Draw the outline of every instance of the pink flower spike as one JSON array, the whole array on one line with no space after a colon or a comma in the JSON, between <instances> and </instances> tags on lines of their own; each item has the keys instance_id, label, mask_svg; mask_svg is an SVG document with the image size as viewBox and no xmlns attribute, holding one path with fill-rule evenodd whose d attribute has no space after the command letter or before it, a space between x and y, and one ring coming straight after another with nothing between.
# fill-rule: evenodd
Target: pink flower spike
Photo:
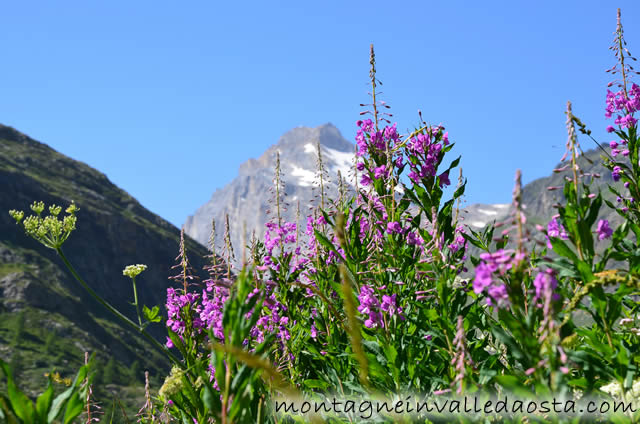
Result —
<instances>
[{"instance_id":1,"label":"pink flower spike","mask_svg":"<svg viewBox=\"0 0 640 424\"><path fill-rule=\"evenodd\" d=\"M608 220L599 220L597 227L597 231L599 240L603 240L610 237L613 233L613 230L610 228Z\"/></svg>"}]
</instances>

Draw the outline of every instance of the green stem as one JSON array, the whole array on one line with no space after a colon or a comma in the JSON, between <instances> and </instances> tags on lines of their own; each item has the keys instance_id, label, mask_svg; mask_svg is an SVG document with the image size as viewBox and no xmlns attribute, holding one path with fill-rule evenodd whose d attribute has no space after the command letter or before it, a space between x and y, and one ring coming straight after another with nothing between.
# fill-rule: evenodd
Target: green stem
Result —
<instances>
[{"instance_id":1,"label":"green stem","mask_svg":"<svg viewBox=\"0 0 640 424\"><path fill-rule=\"evenodd\" d=\"M63 253L60 247L56 247L56 251L61 258L65 265L76 279L90 295L113 314L122 322L144 336L151 344L163 353L174 363L184 369L184 366L178 358L142 328L138 326L114 307L107 302L90 287L79 275Z\"/></svg>"},{"instance_id":2,"label":"green stem","mask_svg":"<svg viewBox=\"0 0 640 424\"><path fill-rule=\"evenodd\" d=\"M139 306L137 293L137 289L135 279L133 276L132 280L134 296L134 302L136 309L138 319L139 327L142 327L142 323Z\"/></svg>"}]
</instances>

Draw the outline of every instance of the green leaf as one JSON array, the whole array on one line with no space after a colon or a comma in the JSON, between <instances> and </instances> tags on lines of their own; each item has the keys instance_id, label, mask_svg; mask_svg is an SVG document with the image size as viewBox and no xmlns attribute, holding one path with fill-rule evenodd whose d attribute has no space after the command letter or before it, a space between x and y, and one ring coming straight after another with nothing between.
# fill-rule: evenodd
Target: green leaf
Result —
<instances>
[{"instance_id":1,"label":"green leaf","mask_svg":"<svg viewBox=\"0 0 640 424\"><path fill-rule=\"evenodd\" d=\"M388 363L393 364L395 363L398 353L396 349L393 345L393 344L388 343L390 344L385 344L384 349L385 355L388 362Z\"/></svg>"},{"instance_id":2,"label":"green leaf","mask_svg":"<svg viewBox=\"0 0 640 424\"><path fill-rule=\"evenodd\" d=\"M558 254L567 258L571 260L575 265L579 260L578 258L571 248L564 243L561 239L554 237L549 237L554 251Z\"/></svg>"},{"instance_id":3,"label":"green leaf","mask_svg":"<svg viewBox=\"0 0 640 424\"><path fill-rule=\"evenodd\" d=\"M467 179L465 178L464 182L456 189L453 195L453 198L456 199L460 198L464 193L465 192L465 188L467 183Z\"/></svg>"},{"instance_id":4,"label":"green leaf","mask_svg":"<svg viewBox=\"0 0 640 424\"><path fill-rule=\"evenodd\" d=\"M324 247L328 250L332 251L336 253L337 253L337 251L335 247L331 241L322 233L317 230L314 230L315 235L318 242Z\"/></svg>"},{"instance_id":5,"label":"green leaf","mask_svg":"<svg viewBox=\"0 0 640 424\"><path fill-rule=\"evenodd\" d=\"M68 424L70 423L81 414L84 409L84 398L76 391L70 398L67 404L64 416L63 424Z\"/></svg>"},{"instance_id":6,"label":"green leaf","mask_svg":"<svg viewBox=\"0 0 640 424\"><path fill-rule=\"evenodd\" d=\"M550 240L554 251L560 255L565 257L571 260L583 279L583 282L587 283L591 281L594 277L590 266L585 262L579 259L573 251L565 242L558 238L550 237Z\"/></svg>"},{"instance_id":7,"label":"green leaf","mask_svg":"<svg viewBox=\"0 0 640 424\"><path fill-rule=\"evenodd\" d=\"M201 393L201 399L205 407L210 411L215 411L219 410L221 405L219 393L214 394L213 390L209 384L205 384Z\"/></svg>"},{"instance_id":8,"label":"green leaf","mask_svg":"<svg viewBox=\"0 0 640 424\"><path fill-rule=\"evenodd\" d=\"M461 157L462 156L459 156L453 161L452 162L447 169L447 171L449 171L454 168L460 163Z\"/></svg>"},{"instance_id":9,"label":"green leaf","mask_svg":"<svg viewBox=\"0 0 640 424\"><path fill-rule=\"evenodd\" d=\"M590 207L589 213L586 219L586 225L589 229L594 224L598 216L602 203L602 198L600 194L593 200Z\"/></svg>"},{"instance_id":10,"label":"green leaf","mask_svg":"<svg viewBox=\"0 0 640 424\"><path fill-rule=\"evenodd\" d=\"M580 274L581 274L582 278L585 283L587 283L591 281L595 278L592 272L591 268L587 263L583 261L579 261L576 265Z\"/></svg>"},{"instance_id":11,"label":"green leaf","mask_svg":"<svg viewBox=\"0 0 640 424\"><path fill-rule=\"evenodd\" d=\"M525 398L530 398L532 394L530 390L522 384L521 379L516 376L512 375L502 375L495 377L495 381L503 387L512 393L518 396Z\"/></svg>"},{"instance_id":12,"label":"green leaf","mask_svg":"<svg viewBox=\"0 0 640 424\"><path fill-rule=\"evenodd\" d=\"M53 386L51 382L51 377L49 377L49 381L46 390L37 398L36 403L36 412L38 419L42 422L46 422L48 413L53 401L54 390Z\"/></svg>"},{"instance_id":13,"label":"green leaf","mask_svg":"<svg viewBox=\"0 0 640 424\"><path fill-rule=\"evenodd\" d=\"M54 422L62 412L63 407L67 401L72 395L75 389L74 387L70 387L59 395L53 400L52 406L48 413L47 422L50 423Z\"/></svg>"},{"instance_id":14,"label":"green leaf","mask_svg":"<svg viewBox=\"0 0 640 424\"><path fill-rule=\"evenodd\" d=\"M143 307L143 314L146 320L150 322L160 322L162 318L159 315L159 308L157 305L150 309L145 305Z\"/></svg>"},{"instance_id":15,"label":"green leaf","mask_svg":"<svg viewBox=\"0 0 640 424\"><path fill-rule=\"evenodd\" d=\"M308 379L303 382L304 386L310 389L317 389L326 390L329 386L330 385L326 382L321 380L315 379Z\"/></svg>"},{"instance_id":16,"label":"green leaf","mask_svg":"<svg viewBox=\"0 0 640 424\"><path fill-rule=\"evenodd\" d=\"M80 383L86 378L88 370L88 366L85 365L80 368L71 386L67 390L63 392L54 399L50 410L47 417L47 422L51 423L58 418L58 416L62 413L62 409L75 392L76 392Z\"/></svg>"},{"instance_id":17,"label":"green leaf","mask_svg":"<svg viewBox=\"0 0 640 424\"><path fill-rule=\"evenodd\" d=\"M187 358L187 353L184 345L182 341L178 335L176 333L169 329L167 329L168 335L174 346L179 350L183 357Z\"/></svg>"},{"instance_id":18,"label":"green leaf","mask_svg":"<svg viewBox=\"0 0 640 424\"><path fill-rule=\"evenodd\" d=\"M492 369L486 368L482 368L479 373L479 384L483 385L489 382L493 377L497 375L497 371Z\"/></svg>"},{"instance_id":19,"label":"green leaf","mask_svg":"<svg viewBox=\"0 0 640 424\"><path fill-rule=\"evenodd\" d=\"M12 379L9 379L7 383L7 389L10 402L16 416L24 422L29 423L33 422L35 417L35 410L32 402L24 393L19 390Z\"/></svg>"}]
</instances>

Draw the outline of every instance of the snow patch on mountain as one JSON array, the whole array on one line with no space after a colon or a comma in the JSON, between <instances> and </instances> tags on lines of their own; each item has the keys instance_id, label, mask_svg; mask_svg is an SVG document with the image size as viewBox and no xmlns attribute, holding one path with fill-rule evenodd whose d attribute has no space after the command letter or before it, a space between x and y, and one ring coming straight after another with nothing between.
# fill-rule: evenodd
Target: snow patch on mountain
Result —
<instances>
[{"instance_id":1,"label":"snow patch on mountain","mask_svg":"<svg viewBox=\"0 0 640 424\"><path fill-rule=\"evenodd\" d=\"M354 152L344 152L329 148L325 148L325 156L332 165L330 169L331 172L337 175L338 171L340 172L343 178L348 179L352 185L354 185L352 176L353 172L354 162Z\"/></svg>"},{"instance_id":2,"label":"snow patch on mountain","mask_svg":"<svg viewBox=\"0 0 640 424\"><path fill-rule=\"evenodd\" d=\"M290 165L292 168L290 175L298 178L298 185L305 187L309 187L313 186L316 174L314 171L307 170L299 167L295 165Z\"/></svg>"},{"instance_id":3,"label":"snow patch on mountain","mask_svg":"<svg viewBox=\"0 0 640 424\"><path fill-rule=\"evenodd\" d=\"M480 228L484 228L487 224L487 222L479 221L472 221L474 222L470 222L469 225Z\"/></svg>"},{"instance_id":4,"label":"snow patch on mountain","mask_svg":"<svg viewBox=\"0 0 640 424\"><path fill-rule=\"evenodd\" d=\"M487 215L497 215L498 213L499 212L495 210L479 209L478 208L478 212Z\"/></svg>"},{"instance_id":5,"label":"snow patch on mountain","mask_svg":"<svg viewBox=\"0 0 640 424\"><path fill-rule=\"evenodd\" d=\"M461 216L464 223L477 228L483 228L487 225L493 222L498 222L506 219L510 212L511 204L473 204L461 210Z\"/></svg>"}]
</instances>

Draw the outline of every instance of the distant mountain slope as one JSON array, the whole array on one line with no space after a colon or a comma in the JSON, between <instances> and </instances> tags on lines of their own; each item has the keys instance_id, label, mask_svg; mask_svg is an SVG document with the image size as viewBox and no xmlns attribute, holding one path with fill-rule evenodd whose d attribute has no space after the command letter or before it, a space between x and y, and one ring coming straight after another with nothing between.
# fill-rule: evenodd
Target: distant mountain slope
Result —
<instances>
[{"instance_id":1,"label":"distant mountain slope","mask_svg":"<svg viewBox=\"0 0 640 424\"><path fill-rule=\"evenodd\" d=\"M118 361L119 373L136 360L140 362L139 374L149 367L154 371L167 367L167 363L138 338L118 325L104 308L88 298L54 252L29 239L8 214L8 209L21 209L30 214L29 205L36 199L66 207L73 199L79 208L77 228L62 249L84 279L107 300L133 318L135 312L129 303L132 299L132 284L121 272L127 264L145 263L149 268L137 278L140 302L147 305L160 305L163 312L170 270L178 251L179 230L143 207L127 193L110 182L105 175L80 162L71 159L9 127L0 125L0 357L6 360L22 357L23 377L36 387L43 387L42 373L56 369L69 369L81 362L85 350L99 353L104 360L112 356ZM207 249L188 238L187 252L195 270L202 269ZM26 338L20 343L12 345L12 324L19 314L25 318ZM45 352L45 340L50 333L55 335L55 349ZM164 341L165 330L158 324L153 332L159 340ZM62 354L62 363L53 359Z\"/></svg>"},{"instance_id":2,"label":"distant mountain slope","mask_svg":"<svg viewBox=\"0 0 640 424\"><path fill-rule=\"evenodd\" d=\"M475 230L483 228L487 225L494 222L499 222L505 219L510 212L511 204L473 204L462 209L460 214L463 224L468 225Z\"/></svg>"},{"instance_id":3,"label":"distant mountain slope","mask_svg":"<svg viewBox=\"0 0 640 424\"><path fill-rule=\"evenodd\" d=\"M526 207L527 216L537 218L547 222L558 210L552 207L563 198L562 189L566 177L570 175L572 170L568 169L562 172L556 173L550 172L549 176L537 179L524 186L522 196L522 202ZM592 175L597 173L600 177L594 179L591 189L593 193L601 192L604 198L610 200L615 204L615 196L608 190L607 186L612 185L619 188L620 192L624 192L622 184L614 182L611 176L611 172L605 168L601 157L604 153L598 149L591 149L578 158L578 167L586 174ZM603 217L618 223L620 217L613 211L603 204ZM547 187L560 187L559 189L551 191ZM557 169L567 164L566 163L556 165Z\"/></svg>"}]
</instances>

